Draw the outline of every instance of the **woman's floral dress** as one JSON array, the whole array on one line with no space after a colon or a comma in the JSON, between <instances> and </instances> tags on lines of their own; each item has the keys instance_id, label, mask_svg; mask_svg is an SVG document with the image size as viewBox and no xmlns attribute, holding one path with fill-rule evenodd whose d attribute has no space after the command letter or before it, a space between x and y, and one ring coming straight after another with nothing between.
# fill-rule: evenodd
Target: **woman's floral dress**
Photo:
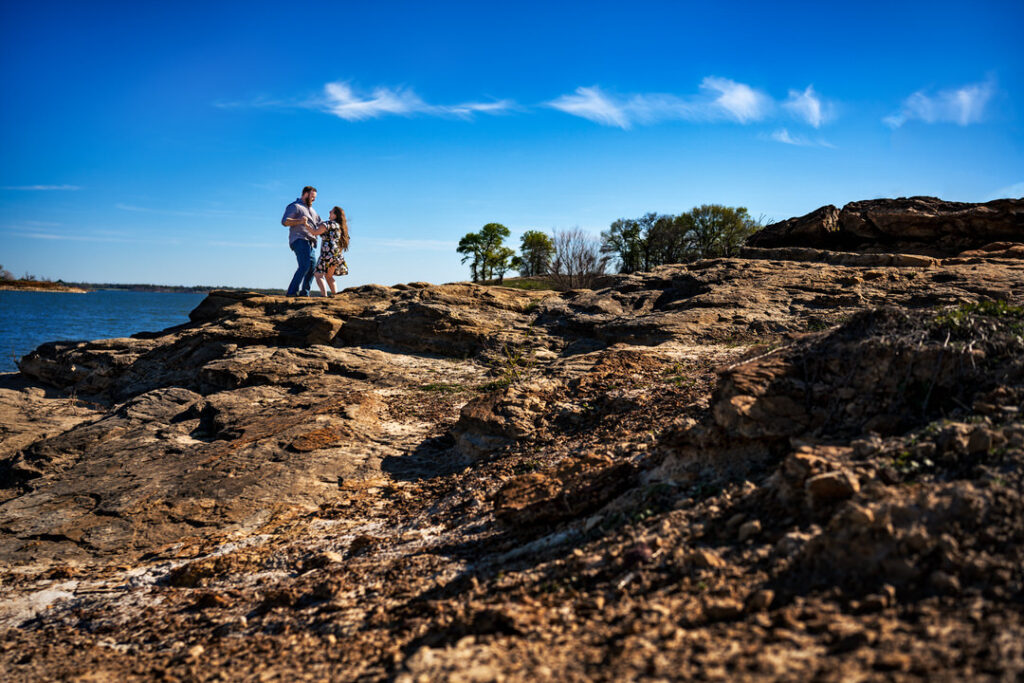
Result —
<instances>
[{"instance_id":1,"label":"woman's floral dress","mask_svg":"<svg viewBox=\"0 0 1024 683\"><path fill-rule=\"evenodd\" d=\"M331 267L335 267L334 276L348 275L347 265L340 248L341 226L338 222L332 220L325 223L327 230L321 237L321 252L315 268L316 273L326 274Z\"/></svg>"}]
</instances>

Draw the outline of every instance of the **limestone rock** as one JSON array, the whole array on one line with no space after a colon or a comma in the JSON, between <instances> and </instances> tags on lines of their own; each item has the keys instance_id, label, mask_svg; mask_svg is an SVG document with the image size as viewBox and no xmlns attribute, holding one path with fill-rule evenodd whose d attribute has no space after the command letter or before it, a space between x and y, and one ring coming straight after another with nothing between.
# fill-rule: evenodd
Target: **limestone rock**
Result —
<instances>
[{"instance_id":1,"label":"limestone rock","mask_svg":"<svg viewBox=\"0 0 1024 683\"><path fill-rule=\"evenodd\" d=\"M1024 272L1015 225L1019 200L960 206L917 198L831 207L791 223L793 243L750 246L736 258L711 259L604 278L591 290L535 292L470 284L362 286L324 300L213 291L182 326L122 339L46 343L21 360L21 373L0 377L0 665L11 680L98 678L533 680L742 678L871 679L888 676L1021 677L1024 622L1009 606L1020 596L1024 541L1024 362L1020 325Z\"/></svg>"},{"instance_id":2,"label":"limestone rock","mask_svg":"<svg viewBox=\"0 0 1024 683\"><path fill-rule=\"evenodd\" d=\"M934 256L954 256L968 250L978 250L993 242L1024 243L1024 199L1001 199L982 204L948 202L932 197L913 197L908 198L869 200L849 203L838 212L834 206L823 207L809 214L770 225L747 240L750 247L805 247L849 251L870 249L885 252L919 253Z\"/></svg>"}]
</instances>

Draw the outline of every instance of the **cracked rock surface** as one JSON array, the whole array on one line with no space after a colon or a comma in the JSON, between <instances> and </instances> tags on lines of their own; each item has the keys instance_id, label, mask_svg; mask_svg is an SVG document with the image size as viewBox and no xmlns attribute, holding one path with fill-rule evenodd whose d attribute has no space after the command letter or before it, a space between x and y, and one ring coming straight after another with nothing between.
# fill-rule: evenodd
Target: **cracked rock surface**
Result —
<instances>
[{"instance_id":1,"label":"cracked rock surface","mask_svg":"<svg viewBox=\"0 0 1024 683\"><path fill-rule=\"evenodd\" d=\"M462 284L356 287L326 301L213 291L182 326L133 338L44 344L21 360L19 373L0 376L0 669L5 680L330 680L1013 679L1024 674L1024 261L1013 257L1018 244L999 221L980 234L1011 241L991 248L975 239L943 242L945 251L839 250L845 242L755 243L740 258L708 260L611 278L607 288L556 293ZM853 207L906 243L921 238L919 208Z\"/></svg>"}]
</instances>

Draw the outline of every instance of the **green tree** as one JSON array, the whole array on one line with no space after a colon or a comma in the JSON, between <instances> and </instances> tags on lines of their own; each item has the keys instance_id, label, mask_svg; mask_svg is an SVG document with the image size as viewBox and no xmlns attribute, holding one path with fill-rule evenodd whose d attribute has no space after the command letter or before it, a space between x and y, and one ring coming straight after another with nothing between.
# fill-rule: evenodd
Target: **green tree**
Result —
<instances>
[{"instance_id":1,"label":"green tree","mask_svg":"<svg viewBox=\"0 0 1024 683\"><path fill-rule=\"evenodd\" d=\"M502 224L496 223L487 223L479 232L483 249L483 266L482 279L489 280L493 278L495 269L499 264L503 263L501 255L505 252L502 252L504 239L510 236L510 230ZM506 264L509 257L506 255L504 261Z\"/></svg>"},{"instance_id":2,"label":"green tree","mask_svg":"<svg viewBox=\"0 0 1024 683\"><path fill-rule=\"evenodd\" d=\"M554 245L550 237L541 231L529 230L522 235L520 249L521 253L518 270L523 277L545 275L549 270L551 258L554 253Z\"/></svg>"},{"instance_id":3,"label":"green tree","mask_svg":"<svg viewBox=\"0 0 1024 683\"><path fill-rule=\"evenodd\" d=\"M718 205L703 205L675 216L649 213L637 219L619 219L612 223L609 230L602 233L601 253L614 255L619 265L619 272L627 273L642 270L648 270L659 265L684 262L700 258L709 258L736 255L747 237L760 228L760 222L751 218L744 207L735 208Z\"/></svg>"},{"instance_id":4,"label":"green tree","mask_svg":"<svg viewBox=\"0 0 1024 683\"><path fill-rule=\"evenodd\" d=\"M682 214L678 216L664 215L659 216L647 227L645 237L645 262L644 269L649 269L659 265L684 262L690 259L690 247L687 237L689 225L688 214Z\"/></svg>"},{"instance_id":5,"label":"green tree","mask_svg":"<svg viewBox=\"0 0 1024 683\"><path fill-rule=\"evenodd\" d=\"M498 223L488 223L475 233L468 233L461 239L457 248L457 252L463 254L462 263L469 261L473 283L491 279L495 271L499 270L502 276L511 266L511 259L514 254L512 250L503 246L504 239L510 235L509 229Z\"/></svg>"},{"instance_id":6,"label":"green tree","mask_svg":"<svg viewBox=\"0 0 1024 683\"><path fill-rule=\"evenodd\" d=\"M692 251L695 258L707 258L735 256L746 239L761 227L759 222L751 218L745 207L729 207L713 204L696 207L689 212L691 223L688 233Z\"/></svg>"},{"instance_id":7,"label":"green tree","mask_svg":"<svg viewBox=\"0 0 1024 683\"><path fill-rule=\"evenodd\" d=\"M610 254L619 261L619 273L631 273L642 269L644 252L646 248L644 241L643 228L639 220L631 219L625 219L621 218L612 223L609 230L601 233L601 253Z\"/></svg>"},{"instance_id":8,"label":"green tree","mask_svg":"<svg viewBox=\"0 0 1024 683\"><path fill-rule=\"evenodd\" d=\"M619 272L625 273L646 270L666 262L661 255L672 242L669 233L672 228L672 216L660 215L654 212L650 212L637 219L619 219L612 223L609 230L601 235L602 242L601 251L606 254L612 254L619 261Z\"/></svg>"},{"instance_id":9,"label":"green tree","mask_svg":"<svg viewBox=\"0 0 1024 683\"><path fill-rule=\"evenodd\" d=\"M499 284L503 282L504 275L510 269L514 267L514 261L518 259L514 251L508 247L500 246L488 254L488 268L489 272L492 276L496 274Z\"/></svg>"},{"instance_id":10,"label":"green tree","mask_svg":"<svg viewBox=\"0 0 1024 683\"><path fill-rule=\"evenodd\" d=\"M464 265L468 260L470 262L471 276L473 282L479 282L481 275L481 271L484 260L484 250L480 233L467 233L460 241L457 248L457 252L463 254L461 261Z\"/></svg>"}]
</instances>

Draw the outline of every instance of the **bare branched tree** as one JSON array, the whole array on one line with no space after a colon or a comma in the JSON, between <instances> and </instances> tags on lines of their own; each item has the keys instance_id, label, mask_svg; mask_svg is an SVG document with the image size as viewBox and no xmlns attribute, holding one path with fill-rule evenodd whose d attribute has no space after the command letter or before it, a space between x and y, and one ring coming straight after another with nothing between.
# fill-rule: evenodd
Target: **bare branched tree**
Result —
<instances>
[{"instance_id":1,"label":"bare branched tree","mask_svg":"<svg viewBox=\"0 0 1024 683\"><path fill-rule=\"evenodd\" d=\"M601 255L600 240L577 228L561 231L554 231L552 240L553 246L553 254L550 261L549 274L556 287L563 289L593 288L596 279L605 273L608 257Z\"/></svg>"}]
</instances>

